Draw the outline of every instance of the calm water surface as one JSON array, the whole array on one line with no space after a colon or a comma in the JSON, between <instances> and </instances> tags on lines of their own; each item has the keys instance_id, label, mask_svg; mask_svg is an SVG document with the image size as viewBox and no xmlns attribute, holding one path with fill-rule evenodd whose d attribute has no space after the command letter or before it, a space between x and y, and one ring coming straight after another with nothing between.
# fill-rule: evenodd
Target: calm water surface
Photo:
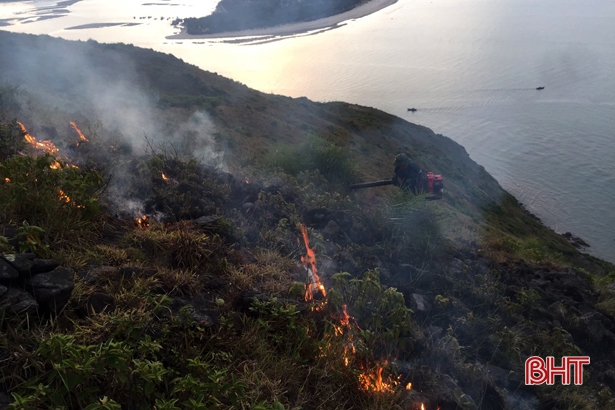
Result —
<instances>
[{"instance_id":1,"label":"calm water surface","mask_svg":"<svg viewBox=\"0 0 615 410\"><path fill-rule=\"evenodd\" d=\"M447 135L466 147L471 156L543 221L559 232L571 231L590 243L592 253L615 263L615 23L615 3L611 0L400 0L396 4L364 18L348 22L336 29L315 35L299 35L267 43L231 44L215 40L165 40L165 36L175 33L169 25L169 18L206 15L215 8L216 0L139 1L83 0L67 8L68 13L54 19L32 8L55 4L50 1L0 4L0 19L15 19L4 30L48 34L69 39L94 39L101 42L123 42L171 53L206 70L217 72L261 91L323 101L346 101L378 108ZM92 23L140 23L136 25L66 30ZM409 106L418 108L417 113L407 113Z\"/></svg>"}]
</instances>

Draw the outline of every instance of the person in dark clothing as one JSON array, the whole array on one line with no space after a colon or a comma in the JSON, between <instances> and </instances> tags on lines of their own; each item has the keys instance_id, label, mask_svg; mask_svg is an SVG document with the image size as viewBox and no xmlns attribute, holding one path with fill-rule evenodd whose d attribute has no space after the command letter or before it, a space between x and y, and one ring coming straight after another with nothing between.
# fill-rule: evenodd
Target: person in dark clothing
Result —
<instances>
[{"instance_id":1,"label":"person in dark clothing","mask_svg":"<svg viewBox=\"0 0 615 410\"><path fill-rule=\"evenodd\" d=\"M426 186L424 182L424 176L422 170L412 164L408 156L404 154L398 154L395 159L394 163L395 169L395 174L392 179L392 184L399 187L403 190L412 192L416 195L422 193Z\"/></svg>"}]
</instances>

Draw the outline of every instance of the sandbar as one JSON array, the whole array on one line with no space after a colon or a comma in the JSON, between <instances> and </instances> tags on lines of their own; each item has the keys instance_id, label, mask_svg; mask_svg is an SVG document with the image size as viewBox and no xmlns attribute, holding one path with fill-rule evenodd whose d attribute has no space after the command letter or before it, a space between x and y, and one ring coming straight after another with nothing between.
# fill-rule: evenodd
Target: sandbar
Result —
<instances>
[{"instance_id":1,"label":"sandbar","mask_svg":"<svg viewBox=\"0 0 615 410\"><path fill-rule=\"evenodd\" d=\"M298 34L321 29L333 27L345 21L356 19L369 15L396 3L398 0L371 0L345 12L324 18L315 20L282 25L264 28L210 34L188 35L184 27L179 34L165 37L168 39L191 39L214 38L245 37L280 35L289 35Z\"/></svg>"},{"instance_id":2,"label":"sandbar","mask_svg":"<svg viewBox=\"0 0 615 410\"><path fill-rule=\"evenodd\" d=\"M73 30L90 29L110 27L119 26L126 26L126 27L139 25L142 23L135 23L131 22L127 23L123 23L119 22L121 23L93 23L75 26L65 28L65 30Z\"/></svg>"}]
</instances>

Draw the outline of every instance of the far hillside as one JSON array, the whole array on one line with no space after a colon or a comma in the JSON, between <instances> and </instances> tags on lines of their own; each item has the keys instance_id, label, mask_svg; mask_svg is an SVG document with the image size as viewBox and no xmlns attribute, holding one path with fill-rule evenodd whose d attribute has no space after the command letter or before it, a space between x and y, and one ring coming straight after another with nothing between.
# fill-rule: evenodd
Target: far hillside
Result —
<instances>
[{"instance_id":1,"label":"far hillside","mask_svg":"<svg viewBox=\"0 0 615 410\"><path fill-rule=\"evenodd\" d=\"M223 0L218 3L213 14L205 17L183 19L181 22L188 34L194 35L203 34L211 34L230 31L236 31L270 27L281 25L314 20L342 13L366 2L366 0L313 0L309 1L289 0Z\"/></svg>"}]
</instances>

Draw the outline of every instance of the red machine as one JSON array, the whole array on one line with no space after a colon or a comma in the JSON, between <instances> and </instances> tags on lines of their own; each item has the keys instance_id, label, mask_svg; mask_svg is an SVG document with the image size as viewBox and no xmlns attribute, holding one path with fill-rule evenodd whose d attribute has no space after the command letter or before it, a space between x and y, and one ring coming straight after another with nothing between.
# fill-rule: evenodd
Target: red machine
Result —
<instances>
[{"instance_id":1,"label":"red machine","mask_svg":"<svg viewBox=\"0 0 615 410\"><path fill-rule=\"evenodd\" d=\"M427 184L428 192L437 196L441 196L443 193L443 177L439 174L435 174L432 172L427 172Z\"/></svg>"}]
</instances>

